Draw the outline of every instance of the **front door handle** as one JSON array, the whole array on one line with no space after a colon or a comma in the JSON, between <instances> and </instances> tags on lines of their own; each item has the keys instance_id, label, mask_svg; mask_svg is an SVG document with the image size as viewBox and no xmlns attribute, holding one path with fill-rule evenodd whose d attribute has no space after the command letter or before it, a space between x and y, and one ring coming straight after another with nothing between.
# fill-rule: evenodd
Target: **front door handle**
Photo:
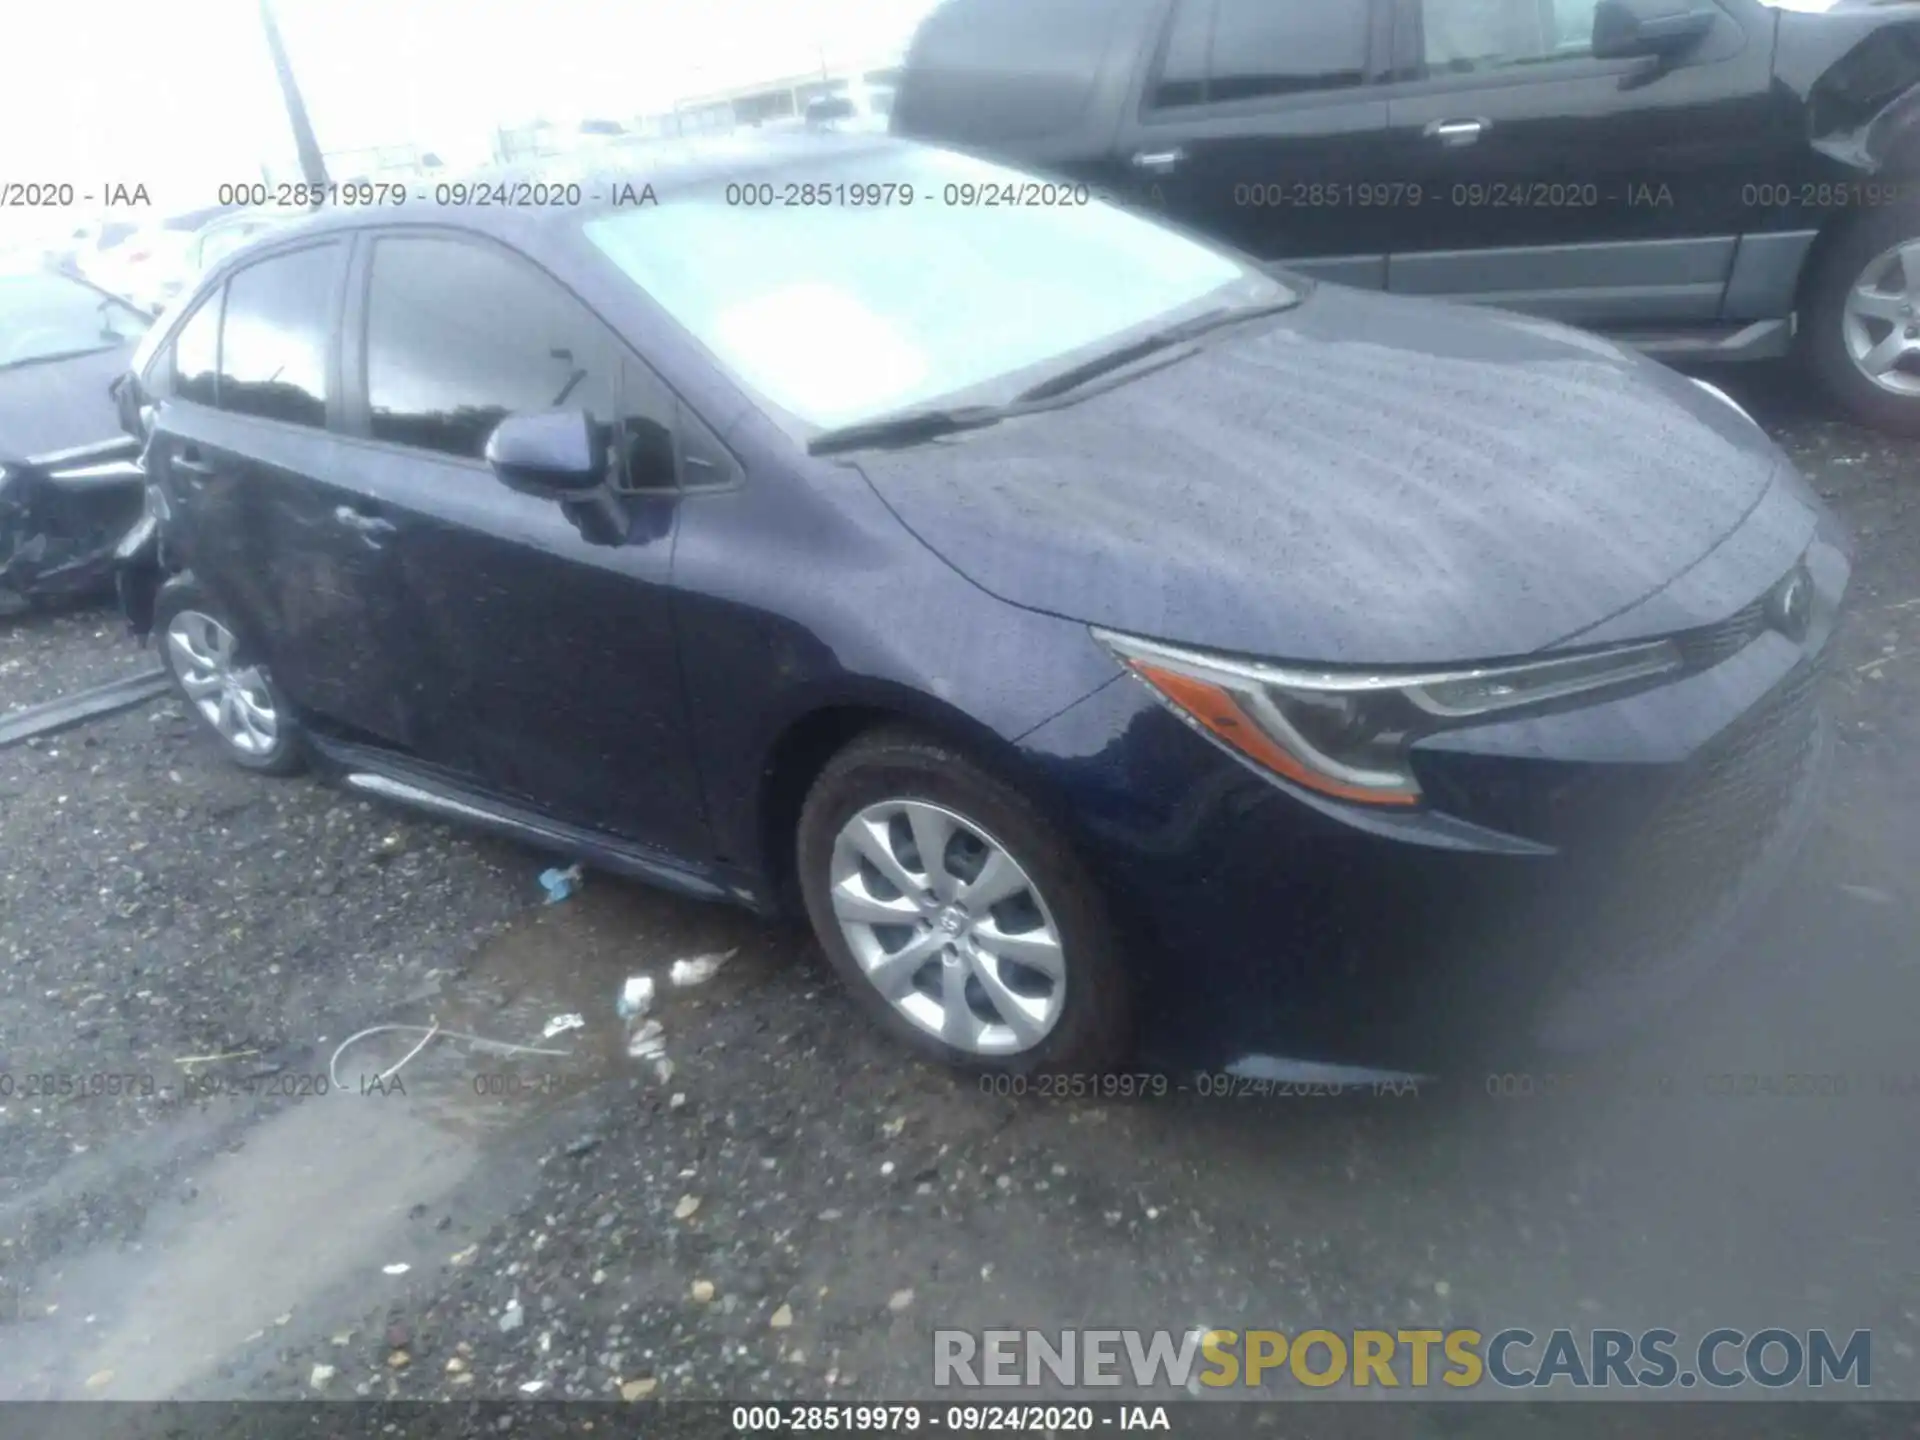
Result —
<instances>
[{"instance_id":1,"label":"front door handle","mask_svg":"<svg viewBox=\"0 0 1920 1440\"><path fill-rule=\"evenodd\" d=\"M383 540L394 533L396 527L390 522L377 516L364 513L347 505L339 505L334 512L334 518L337 523L361 536L370 548L379 548Z\"/></svg>"},{"instance_id":2,"label":"front door handle","mask_svg":"<svg viewBox=\"0 0 1920 1440\"><path fill-rule=\"evenodd\" d=\"M1423 134L1427 137L1437 139L1446 147L1460 147L1476 143L1490 126L1490 122L1481 117L1430 121L1424 128Z\"/></svg>"},{"instance_id":3,"label":"front door handle","mask_svg":"<svg viewBox=\"0 0 1920 1440\"><path fill-rule=\"evenodd\" d=\"M1131 158L1131 163L1134 168L1156 174L1168 174L1186 159L1186 153L1183 148L1175 147L1162 150L1137 152Z\"/></svg>"}]
</instances>

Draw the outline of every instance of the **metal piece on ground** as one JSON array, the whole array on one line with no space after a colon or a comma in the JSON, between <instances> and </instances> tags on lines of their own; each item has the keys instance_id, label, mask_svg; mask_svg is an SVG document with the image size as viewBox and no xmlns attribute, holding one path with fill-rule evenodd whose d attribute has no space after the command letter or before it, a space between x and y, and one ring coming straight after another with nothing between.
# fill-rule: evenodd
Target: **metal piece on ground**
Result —
<instances>
[{"instance_id":1,"label":"metal piece on ground","mask_svg":"<svg viewBox=\"0 0 1920 1440\"><path fill-rule=\"evenodd\" d=\"M26 708L0 718L0 749L38 736L51 734L102 716L143 704L167 692L168 680L165 671L157 668L111 681L41 705Z\"/></svg>"}]
</instances>

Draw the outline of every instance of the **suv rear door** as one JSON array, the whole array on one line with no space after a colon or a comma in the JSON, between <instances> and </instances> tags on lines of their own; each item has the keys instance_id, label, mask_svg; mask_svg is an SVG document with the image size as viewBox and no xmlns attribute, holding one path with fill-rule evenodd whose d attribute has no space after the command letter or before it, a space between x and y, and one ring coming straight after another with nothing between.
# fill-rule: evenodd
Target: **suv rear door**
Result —
<instances>
[{"instance_id":1,"label":"suv rear door","mask_svg":"<svg viewBox=\"0 0 1920 1440\"><path fill-rule=\"evenodd\" d=\"M1397 231L1388 287L1399 292L1487 301L1595 327L1655 329L1711 321L1720 315L1741 232L1755 212L1744 200L1743 184L1778 172L1785 151L1770 98L1771 28L1746 6L1744 21L1720 9L1711 32L1665 69L1646 59L1599 60L1590 51L1596 0L1397 0L1394 76L1385 90L1391 129L1386 171L1422 187L1418 220Z\"/></svg>"},{"instance_id":2,"label":"suv rear door","mask_svg":"<svg viewBox=\"0 0 1920 1440\"><path fill-rule=\"evenodd\" d=\"M1382 288L1395 228L1417 222L1404 186L1385 164L1388 111L1374 84L1389 65L1391 0L1172 0L1148 46L1118 135L1114 179L1151 209L1242 248L1257 258L1344 283Z\"/></svg>"}]
</instances>

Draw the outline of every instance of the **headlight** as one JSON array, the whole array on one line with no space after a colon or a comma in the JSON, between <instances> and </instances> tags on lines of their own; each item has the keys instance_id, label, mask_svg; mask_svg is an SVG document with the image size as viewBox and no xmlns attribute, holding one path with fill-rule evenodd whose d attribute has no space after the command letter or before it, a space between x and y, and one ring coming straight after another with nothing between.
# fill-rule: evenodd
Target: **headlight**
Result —
<instances>
[{"instance_id":1,"label":"headlight","mask_svg":"<svg viewBox=\"0 0 1920 1440\"><path fill-rule=\"evenodd\" d=\"M1182 718L1238 757L1280 777L1336 799L1375 805L1411 806L1422 796L1410 766L1409 747L1419 736L1478 717L1619 687L1680 668L1684 660L1677 646L1664 640L1530 662L1434 671L1311 670L1240 660L1098 630L1092 633Z\"/></svg>"},{"instance_id":2,"label":"headlight","mask_svg":"<svg viewBox=\"0 0 1920 1440\"><path fill-rule=\"evenodd\" d=\"M1695 377L1690 377L1694 384L1733 410L1751 424L1757 425L1750 413L1722 389L1708 382Z\"/></svg>"}]
</instances>

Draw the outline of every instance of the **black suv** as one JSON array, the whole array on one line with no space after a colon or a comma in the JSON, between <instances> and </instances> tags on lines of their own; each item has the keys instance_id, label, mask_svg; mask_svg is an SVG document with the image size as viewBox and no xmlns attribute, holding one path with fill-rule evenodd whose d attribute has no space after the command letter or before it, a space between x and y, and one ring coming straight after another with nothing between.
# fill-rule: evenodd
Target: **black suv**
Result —
<instances>
[{"instance_id":1,"label":"black suv","mask_svg":"<svg viewBox=\"0 0 1920 1440\"><path fill-rule=\"evenodd\" d=\"M915 35L893 111L894 131L1004 158L1152 207L1266 260L1353 286L1492 303L1609 332L1666 359L1753 359L1799 352L1849 412L1885 429L1920 435L1920 4L1840 0L945 0ZM986 199L1068 202L1071 193Z\"/></svg>"}]
</instances>

